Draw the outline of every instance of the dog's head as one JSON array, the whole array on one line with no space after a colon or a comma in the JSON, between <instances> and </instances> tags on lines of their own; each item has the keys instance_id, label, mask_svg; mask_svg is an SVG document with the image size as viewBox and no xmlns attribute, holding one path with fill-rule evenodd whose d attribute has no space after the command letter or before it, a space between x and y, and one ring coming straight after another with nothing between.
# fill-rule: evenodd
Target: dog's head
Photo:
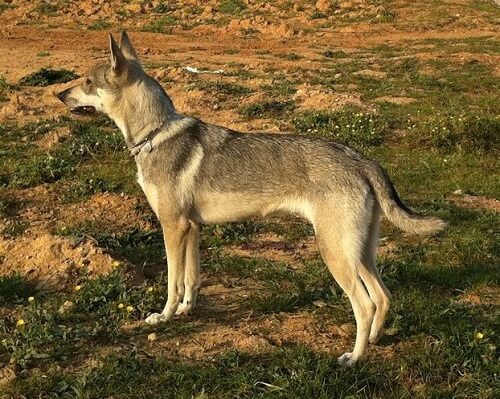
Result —
<instances>
[{"instance_id":1,"label":"dog's head","mask_svg":"<svg viewBox=\"0 0 500 399\"><path fill-rule=\"evenodd\" d=\"M56 94L63 103L69 107L71 112L80 115L92 115L98 112L102 112L111 115L112 111L120 101L124 90L128 87L132 86L140 77L144 73L138 61L137 55L126 33L122 31L120 39L120 45L117 44L111 34L109 35L110 55L109 61L97 64L93 67L88 75L78 84Z\"/></svg>"}]
</instances>

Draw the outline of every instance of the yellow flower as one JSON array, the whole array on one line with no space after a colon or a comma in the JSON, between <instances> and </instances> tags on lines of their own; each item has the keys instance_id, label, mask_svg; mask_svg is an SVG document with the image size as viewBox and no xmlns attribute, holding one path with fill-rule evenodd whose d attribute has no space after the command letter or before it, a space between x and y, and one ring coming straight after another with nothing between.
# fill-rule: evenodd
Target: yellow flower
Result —
<instances>
[{"instance_id":1,"label":"yellow flower","mask_svg":"<svg viewBox=\"0 0 500 399\"><path fill-rule=\"evenodd\" d=\"M124 308L124 304L123 303L119 303L118 306L119 309L123 309Z\"/></svg>"},{"instance_id":2,"label":"yellow flower","mask_svg":"<svg viewBox=\"0 0 500 399\"><path fill-rule=\"evenodd\" d=\"M481 340L484 336L484 334L480 332L478 332L475 334L475 338L478 340Z\"/></svg>"},{"instance_id":3,"label":"yellow flower","mask_svg":"<svg viewBox=\"0 0 500 399\"><path fill-rule=\"evenodd\" d=\"M121 262L117 260L114 260L112 263L112 267L115 268L117 268L121 266Z\"/></svg>"},{"instance_id":4,"label":"yellow flower","mask_svg":"<svg viewBox=\"0 0 500 399\"><path fill-rule=\"evenodd\" d=\"M147 290L148 294L149 293L153 292L153 287L148 287Z\"/></svg>"},{"instance_id":5,"label":"yellow flower","mask_svg":"<svg viewBox=\"0 0 500 399\"><path fill-rule=\"evenodd\" d=\"M74 287L74 291L76 292L80 291L82 287L80 286L82 285L77 285Z\"/></svg>"},{"instance_id":6,"label":"yellow flower","mask_svg":"<svg viewBox=\"0 0 500 399\"><path fill-rule=\"evenodd\" d=\"M35 301L35 298L33 296L29 296L31 297L27 297L29 298L27 299L29 303L31 303Z\"/></svg>"},{"instance_id":7,"label":"yellow flower","mask_svg":"<svg viewBox=\"0 0 500 399\"><path fill-rule=\"evenodd\" d=\"M20 319L16 322L16 326L19 328L20 328L24 327L25 323L26 322L22 319Z\"/></svg>"},{"instance_id":8,"label":"yellow flower","mask_svg":"<svg viewBox=\"0 0 500 399\"><path fill-rule=\"evenodd\" d=\"M130 306L130 305L126 307L126 311L130 313L131 312L134 310L133 306Z\"/></svg>"}]
</instances>

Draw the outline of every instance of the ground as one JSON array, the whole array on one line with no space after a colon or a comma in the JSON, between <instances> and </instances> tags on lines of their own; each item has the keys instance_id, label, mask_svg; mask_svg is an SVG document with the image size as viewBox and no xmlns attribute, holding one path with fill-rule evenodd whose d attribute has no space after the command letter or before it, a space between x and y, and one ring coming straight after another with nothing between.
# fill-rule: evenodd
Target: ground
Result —
<instances>
[{"instance_id":1,"label":"ground","mask_svg":"<svg viewBox=\"0 0 500 399\"><path fill-rule=\"evenodd\" d=\"M500 395L498 350L500 193L499 164L500 7L493 0L445 0L261 1L20 1L0 1L0 315L0 398L144 398L155 397L192 398L494 398ZM179 111L241 131L268 131L321 136L348 144L385 165L403 199L419 212L447 219L450 227L433 237L406 236L384 221L377 265L394 298L381 343L370 346L366 359L354 368L339 368L335 358L354 345L354 321L349 303L320 260L311 227L302 220L287 216L203 228L202 238L202 284L199 307L190 315L159 326L146 326L142 320L151 312L160 310L166 298L166 263L159 226L135 180L135 166L115 126L104 117L85 119L72 117L53 95L107 56L107 33L127 29L147 71L161 81Z\"/></svg>"}]
</instances>

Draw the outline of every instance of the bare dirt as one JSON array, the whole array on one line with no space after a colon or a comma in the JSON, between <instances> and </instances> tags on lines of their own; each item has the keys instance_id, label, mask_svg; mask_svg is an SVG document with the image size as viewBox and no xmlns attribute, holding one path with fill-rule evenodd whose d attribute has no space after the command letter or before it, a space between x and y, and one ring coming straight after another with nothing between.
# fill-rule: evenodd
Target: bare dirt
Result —
<instances>
[{"instance_id":1,"label":"bare dirt","mask_svg":"<svg viewBox=\"0 0 500 399\"><path fill-rule=\"evenodd\" d=\"M11 86L5 102L0 104L0 121L13 121L20 124L67 114L53 94L70 84L60 84L39 88L16 85L21 78L44 67L71 69L83 77L91 65L107 58L108 32L127 29L148 71L164 81L164 85L179 110L210 122L241 130L280 130L279 122L272 120L246 120L234 109L222 108L209 91L189 85L197 78L183 69L188 66L209 70L238 68L261 75L270 70L292 75L295 70L312 71L324 67L322 52L333 49L343 51L345 60L358 51L380 45L402 46L427 39L457 39L492 36L498 38L498 26L478 10L468 7L472 1L448 2L447 17L437 23L430 8L412 1L396 0L391 8L369 1L329 2L262 2L246 1L247 9L240 17L217 12L218 1L173 1L171 11L165 15L158 11L160 2L86 0L62 2L54 9L44 8L45 2L10 0L0 16L0 73ZM79 222L100 221L118 230L135 226L146 230L153 228L142 216L136 205L144 203L144 199L110 194L99 194L80 204L63 204L50 186L24 190L4 190L4 194L23 204L16 218L29 226L19 236L0 238L0 275L16 271L36 281L44 288L66 288L84 270L93 275L105 274L112 270L114 259L93 241L74 242L53 232ZM143 343L151 349L172 348L189 357L204 357L228 347L257 352L287 343L304 344L321 351L336 351L347 344L338 339L353 338L340 327L308 313L283 314L254 318L237 310L238 320L204 320L205 327L192 335ZM291 246L280 241L278 236L258 236L248 243L226 247L227 253L250 257L257 256L294 265L318 254L312 238ZM351 103L371 111L373 105L362 101L354 89L348 94L336 93L318 85L304 84L298 87L294 99L300 109L337 109ZM201 290L206 303L222 303L228 313L230 306L223 298L245 298L246 292L232 288L230 294L217 282L210 282ZM498 199L465 196L450 199L460 206L500 210ZM260 86L274 83L272 79L255 78L242 83L255 91L239 101L239 106L264 99ZM55 129L37 142L41 149L50 149L66 138L69 132ZM492 54L472 54L464 52L453 55L464 61L475 59L498 68L499 57ZM168 34L140 31L167 15L173 19ZM374 79L383 79L387 76L373 66L360 68L356 73ZM414 100L406 97L382 97L377 100L406 105ZM390 257L396 245L384 242L379 253ZM426 58L432 45L425 45L415 57ZM227 74L219 78L226 82L241 82L238 77ZM88 27L104 22L112 26L103 30L93 30ZM0 230L7 228L13 221L8 218L0 220ZM278 56L292 53L299 57L293 60ZM389 12L394 13L394 20L385 21ZM11 378L5 368L1 379ZM205 79L217 79L205 73ZM431 56L440 57L439 50ZM473 302L475 297L463 298Z\"/></svg>"}]
</instances>

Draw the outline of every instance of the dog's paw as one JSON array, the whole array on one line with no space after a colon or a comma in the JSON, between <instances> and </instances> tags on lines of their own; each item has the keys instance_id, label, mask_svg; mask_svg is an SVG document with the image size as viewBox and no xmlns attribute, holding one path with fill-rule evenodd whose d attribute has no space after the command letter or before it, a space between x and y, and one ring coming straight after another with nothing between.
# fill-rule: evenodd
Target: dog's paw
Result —
<instances>
[{"instance_id":1,"label":"dog's paw","mask_svg":"<svg viewBox=\"0 0 500 399\"><path fill-rule=\"evenodd\" d=\"M152 314L148 316L145 320L145 322L151 325L154 325L163 322L168 321L168 319L165 315L158 313L152 313Z\"/></svg>"},{"instance_id":2,"label":"dog's paw","mask_svg":"<svg viewBox=\"0 0 500 399\"><path fill-rule=\"evenodd\" d=\"M355 365L357 359L353 358L353 357L352 353L348 353L350 352L346 353L345 353L337 359L339 364L342 366L346 366L351 367Z\"/></svg>"},{"instance_id":3,"label":"dog's paw","mask_svg":"<svg viewBox=\"0 0 500 399\"><path fill-rule=\"evenodd\" d=\"M179 304L175 314L177 315L181 315L183 314L187 315L191 311L193 307L191 302L186 302L188 303L183 303Z\"/></svg>"}]
</instances>

